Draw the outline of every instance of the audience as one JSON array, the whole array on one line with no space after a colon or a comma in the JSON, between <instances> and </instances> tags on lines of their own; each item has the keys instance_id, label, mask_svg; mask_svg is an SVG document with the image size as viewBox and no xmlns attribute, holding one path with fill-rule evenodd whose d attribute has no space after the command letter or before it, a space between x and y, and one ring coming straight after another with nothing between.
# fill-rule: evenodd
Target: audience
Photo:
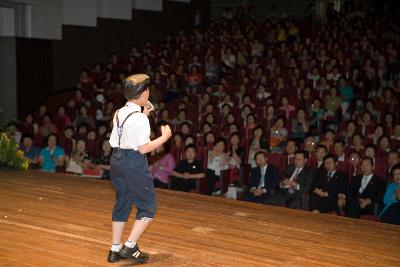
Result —
<instances>
[{"instance_id":1,"label":"audience","mask_svg":"<svg viewBox=\"0 0 400 267\"><path fill-rule=\"evenodd\" d=\"M216 194L223 193L226 175L228 182L240 187L258 202L271 201L276 204L322 212L337 211L344 208L348 216L357 217L367 213L377 215L375 208L383 201L382 187L392 182L394 166L399 163L400 139L399 78L393 64L399 57L400 38L391 28L391 16L378 16L373 11L362 17L339 12L330 17L326 25L310 27L308 20L297 20L290 16L264 18L249 14L236 15L228 8L219 20L187 32L181 31L174 37L169 35L160 43L147 43L143 48L133 45L125 56L113 53L107 62L97 63L89 70L83 70L74 89L67 97L41 105L33 113L27 113L20 125L11 124L8 129L9 136L15 139L35 165L35 146L41 148L38 162L44 171L61 171L70 164L70 159L88 153L91 163L83 169L83 174L98 170L104 178L109 177L109 157L111 150L107 141L112 127L112 119L116 109L124 104L121 80L131 73L144 72L152 76L152 102L157 108L158 119L150 119L153 126L152 137L159 134L159 125L167 123L175 127L170 154L178 165L173 172L160 174L161 159L170 153L161 152L159 162L153 165L157 183L166 188L169 175L172 188L187 191L198 189L201 193ZM255 154L268 160L267 169L276 164L281 183L262 195L256 179L259 166ZM342 174L350 180L346 192L335 195L339 190L337 184ZM208 184L207 193L196 187L204 176ZM334 178L328 178L328 167L336 172ZM309 194L310 206L302 202ZM329 152L329 157L327 166L322 162ZM65 167L64 155L68 161Z\"/></svg>"}]
</instances>

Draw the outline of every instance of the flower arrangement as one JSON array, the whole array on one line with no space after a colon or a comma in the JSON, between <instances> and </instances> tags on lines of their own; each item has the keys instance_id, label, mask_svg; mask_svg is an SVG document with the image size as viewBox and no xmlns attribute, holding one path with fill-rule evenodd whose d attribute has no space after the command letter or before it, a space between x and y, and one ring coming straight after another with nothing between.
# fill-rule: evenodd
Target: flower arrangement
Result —
<instances>
[{"instance_id":1,"label":"flower arrangement","mask_svg":"<svg viewBox=\"0 0 400 267\"><path fill-rule=\"evenodd\" d=\"M27 170L29 167L29 163L28 159L24 157L24 153L21 149L20 151L18 145L14 140L9 138L5 132L0 132L0 167L8 168L18 170Z\"/></svg>"}]
</instances>

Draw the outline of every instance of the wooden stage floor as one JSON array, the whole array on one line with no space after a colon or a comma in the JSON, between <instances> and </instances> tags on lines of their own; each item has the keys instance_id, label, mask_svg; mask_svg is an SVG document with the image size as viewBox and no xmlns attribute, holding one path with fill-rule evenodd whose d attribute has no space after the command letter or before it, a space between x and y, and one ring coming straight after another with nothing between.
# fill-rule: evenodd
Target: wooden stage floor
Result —
<instances>
[{"instance_id":1,"label":"wooden stage floor","mask_svg":"<svg viewBox=\"0 0 400 267\"><path fill-rule=\"evenodd\" d=\"M365 221L254 204L225 199L158 189L159 209L156 219L142 238L140 244L142 249L151 254L150 263L144 266L363 266L400 266L400 227ZM43 267L80 266L132 266L129 261L112 264L107 264L106 259L110 246L111 212L114 200L114 192L110 182L88 178L48 174L32 171L26 172L0 171L0 266L39 266ZM133 220L128 223L130 229ZM127 229L123 238L129 233Z\"/></svg>"}]
</instances>

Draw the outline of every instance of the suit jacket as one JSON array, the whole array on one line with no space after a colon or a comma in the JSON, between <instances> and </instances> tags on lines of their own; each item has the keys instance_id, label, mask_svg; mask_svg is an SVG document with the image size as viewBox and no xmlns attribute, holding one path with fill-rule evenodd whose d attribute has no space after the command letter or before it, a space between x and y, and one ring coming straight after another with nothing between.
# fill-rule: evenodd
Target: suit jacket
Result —
<instances>
[{"instance_id":1,"label":"suit jacket","mask_svg":"<svg viewBox=\"0 0 400 267\"><path fill-rule=\"evenodd\" d=\"M279 183L279 171L277 167L273 165L269 164L268 163L264 178L265 179L264 183L264 187L267 191L267 195L270 195L277 187ZM258 166L251 170L251 175L249 183L249 188L258 187L261 177L261 168Z\"/></svg>"},{"instance_id":2,"label":"suit jacket","mask_svg":"<svg viewBox=\"0 0 400 267\"><path fill-rule=\"evenodd\" d=\"M284 166L286 170L288 166L294 164L294 156L289 159L289 157L287 153L285 153L284 156Z\"/></svg>"},{"instance_id":3,"label":"suit jacket","mask_svg":"<svg viewBox=\"0 0 400 267\"><path fill-rule=\"evenodd\" d=\"M338 170L336 170L336 171L332 178L328 181L328 171L324 169L316 174L316 175L311 186L310 192L313 192L315 188L319 188L326 192L328 192L328 197L331 197L337 199L338 195L342 193L342 194L346 194L347 190L347 176L342 172Z\"/></svg>"},{"instance_id":4,"label":"suit jacket","mask_svg":"<svg viewBox=\"0 0 400 267\"><path fill-rule=\"evenodd\" d=\"M377 203L381 203L384 194L385 188L385 182L378 176L374 174L370 181L364 190L360 195L359 190L361 186L363 175L359 175L355 176L352 178L349 186L347 191L347 195L346 195L349 200L349 201L356 200L359 198L367 198L371 199L372 204Z\"/></svg>"},{"instance_id":5,"label":"suit jacket","mask_svg":"<svg viewBox=\"0 0 400 267\"><path fill-rule=\"evenodd\" d=\"M310 190L314 177L314 172L312 168L308 166L304 166L298 175L296 182L300 185L299 192L304 193L308 193ZM290 179L291 178L296 168L294 164L290 164L286 169L284 174L284 178L286 178Z\"/></svg>"}]
</instances>

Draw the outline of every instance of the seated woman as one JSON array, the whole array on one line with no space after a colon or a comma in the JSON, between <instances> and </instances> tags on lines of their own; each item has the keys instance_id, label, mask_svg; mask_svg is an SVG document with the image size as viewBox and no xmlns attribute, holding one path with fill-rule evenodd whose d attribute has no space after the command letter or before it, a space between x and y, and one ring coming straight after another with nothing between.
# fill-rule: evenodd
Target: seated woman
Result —
<instances>
[{"instance_id":1,"label":"seated woman","mask_svg":"<svg viewBox=\"0 0 400 267\"><path fill-rule=\"evenodd\" d=\"M250 113L252 114L247 115L244 127L243 128L243 133L245 138L247 139L252 137L252 133L254 128L257 126L256 122L256 118L254 114Z\"/></svg>"},{"instance_id":2,"label":"seated woman","mask_svg":"<svg viewBox=\"0 0 400 267\"><path fill-rule=\"evenodd\" d=\"M396 164L398 165L393 166L391 171L394 178L394 182L388 184L383 200L385 206L383 210L380 215L381 222L398 225L400 225L400 164Z\"/></svg>"},{"instance_id":3,"label":"seated woman","mask_svg":"<svg viewBox=\"0 0 400 267\"><path fill-rule=\"evenodd\" d=\"M165 143L151 153L155 158L155 162L150 165L149 168L152 178L153 176L154 186L162 188L168 188L169 178L176 165L175 159L173 155L169 153L170 151L170 145L167 143Z\"/></svg>"},{"instance_id":4,"label":"seated woman","mask_svg":"<svg viewBox=\"0 0 400 267\"><path fill-rule=\"evenodd\" d=\"M230 183L234 183L239 181L239 172L241 167L244 160L245 154L246 152L244 148L240 146L240 141L241 141L239 133L236 132L231 135L229 139L230 143L230 147L228 155L229 155L229 159L230 179Z\"/></svg>"},{"instance_id":5,"label":"seated woman","mask_svg":"<svg viewBox=\"0 0 400 267\"><path fill-rule=\"evenodd\" d=\"M225 152L226 144L224 139L220 139L215 142L212 151L208 151L208 160L207 165L206 174L208 181L208 195L218 195L221 193L221 189L214 189L216 182L220 180L221 171L228 170L229 166L228 165L228 156Z\"/></svg>"},{"instance_id":6,"label":"seated woman","mask_svg":"<svg viewBox=\"0 0 400 267\"><path fill-rule=\"evenodd\" d=\"M284 128L285 122L284 118L282 117L278 117L275 121L274 125L273 126L270 130L270 152L277 153L282 153L286 140L287 140L288 132L286 128Z\"/></svg>"},{"instance_id":7,"label":"seated woman","mask_svg":"<svg viewBox=\"0 0 400 267\"><path fill-rule=\"evenodd\" d=\"M313 132L322 133L323 129L323 122L325 118L325 111L322 107L322 103L320 98L314 98L312 103L311 108L309 111L309 117L311 132Z\"/></svg>"},{"instance_id":8,"label":"seated woman","mask_svg":"<svg viewBox=\"0 0 400 267\"><path fill-rule=\"evenodd\" d=\"M190 70L190 74L189 72L186 79L186 81L188 85L187 87L188 93L192 93L194 94L199 91L199 90L204 79L203 75L199 72L199 68L195 65L193 65Z\"/></svg>"},{"instance_id":9,"label":"seated woman","mask_svg":"<svg viewBox=\"0 0 400 267\"><path fill-rule=\"evenodd\" d=\"M93 119L94 118L89 115L89 111L88 108L84 105L82 105L79 109L79 111L73 124L76 127L78 127L83 124L87 124L89 128L93 128L95 127L95 123Z\"/></svg>"},{"instance_id":10,"label":"seated woman","mask_svg":"<svg viewBox=\"0 0 400 267\"><path fill-rule=\"evenodd\" d=\"M64 158L65 154L64 149L58 146L57 145L57 138L55 134L50 134L47 138L47 147L41 149L40 153L39 162L42 171L49 172L56 172L57 168L60 172L63 166L64 168Z\"/></svg>"},{"instance_id":11,"label":"seated woman","mask_svg":"<svg viewBox=\"0 0 400 267\"><path fill-rule=\"evenodd\" d=\"M205 176L202 165L202 161L196 160L196 155L197 151L196 146L192 145L185 146L185 159L180 161L172 172L171 181L171 188L175 190L187 192L196 188L195 180L204 178Z\"/></svg>"},{"instance_id":12,"label":"seated woman","mask_svg":"<svg viewBox=\"0 0 400 267\"><path fill-rule=\"evenodd\" d=\"M86 143L83 139L79 139L76 144L76 148L73 151L70 156L66 156L65 161L66 159L66 172L76 174L83 174L84 169L87 169L89 166L91 161L89 156L86 151Z\"/></svg>"},{"instance_id":13,"label":"seated woman","mask_svg":"<svg viewBox=\"0 0 400 267\"><path fill-rule=\"evenodd\" d=\"M254 137L251 141L249 145L248 165L249 164L250 164L252 168L256 167L256 163L255 162L254 157L257 152L262 151L267 152L268 148L268 144L266 139L264 138L263 134L263 130L262 126L258 126L254 128Z\"/></svg>"},{"instance_id":14,"label":"seated woman","mask_svg":"<svg viewBox=\"0 0 400 267\"><path fill-rule=\"evenodd\" d=\"M92 168L100 171L97 177L101 179L109 179L111 178L110 173L110 161L112 150L112 148L109 142L109 139L105 139L102 143L100 153L98 157L91 165Z\"/></svg>"},{"instance_id":15,"label":"seated woman","mask_svg":"<svg viewBox=\"0 0 400 267\"><path fill-rule=\"evenodd\" d=\"M290 104L287 96L283 96L281 99L281 105L278 109L279 111L283 113L284 117L287 119L289 119L291 113L295 111L296 110L295 106Z\"/></svg>"},{"instance_id":16,"label":"seated woman","mask_svg":"<svg viewBox=\"0 0 400 267\"><path fill-rule=\"evenodd\" d=\"M33 137L38 134L38 132L39 126L37 122L34 122L34 117L32 113L27 113L24 120L20 126L19 127L21 133L24 134L28 134L32 136Z\"/></svg>"},{"instance_id":17,"label":"seated woman","mask_svg":"<svg viewBox=\"0 0 400 267\"><path fill-rule=\"evenodd\" d=\"M297 113L297 114L296 118L292 120L292 125L291 132L292 130L291 137L291 138L296 140L297 143L303 143L309 129L309 124L306 117L306 113L305 109L301 108L300 108Z\"/></svg>"},{"instance_id":18,"label":"seated woman","mask_svg":"<svg viewBox=\"0 0 400 267\"><path fill-rule=\"evenodd\" d=\"M329 95L326 95L325 98L326 115L328 116L332 116L335 118L335 122L336 120L337 113L340 107L341 99L340 95L339 97L338 95L337 88L333 86L332 86L329 91Z\"/></svg>"},{"instance_id":19,"label":"seated woman","mask_svg":"<svg viewBox=\"0 0 400 267\"><path fill-rule=\"evenodd\" d=\"M56 134L58 133L58 129L57 126L52 123L50 114L49 113L45 113L47 114L44 114L41 120L41 124L38 131L38 135L42 138L46 138L49 134Z\"/></svg>"},{"instance_id":20,"label":"seated woman","mask_svg":"<svg viewBox=\"0 0 400 267\"><path fill-rule=\"evenodd\" d=\"M176 162L182 159L183 157L184 143L183 136L179 133L175 133L173 136L172 140L172 144L170 154L172 154L174 157Z\"/></svg>"},{"instance_id":21,"label":"seated woman","mask_svg":"<svg viewBox=\"0 0 400 267\"><path fill-rule=\"evenodd\" d=\"M76 144L76 139L74 138L75 134L74 129L72 126L67 126L65 130L63 136L61 133L59 136L59 143L60 147L64 148L65 154L67 156L69 156L75 148Z\"/></svg>"}]
</instances>

